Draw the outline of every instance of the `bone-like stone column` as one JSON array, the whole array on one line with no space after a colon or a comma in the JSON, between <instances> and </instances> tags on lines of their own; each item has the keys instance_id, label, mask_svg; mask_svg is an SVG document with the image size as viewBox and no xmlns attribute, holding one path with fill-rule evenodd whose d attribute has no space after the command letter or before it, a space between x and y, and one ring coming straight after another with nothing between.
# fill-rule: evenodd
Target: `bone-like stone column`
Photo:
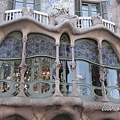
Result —
<instances>
[{"instance_id":1,"label":"bone-like stone column","mask_svg":"<svg viewBox=\"0 0 120 120\"><path fill-rule=\"evenodd\" d=\"M73 97L78 97L78 95L76 89L76 64L74 58L74 44L71 45L72 51L72 63L71 67L72 73L72 86L73 84L72 93L68 96Z\"/></svg>"},{"instance_id":2,"label":"bone-like stone column","mask_svg":"<svg viewBox=\"0 0 120 120\"><path fill-rule=\"evenodd\" d=\"M60 82L59 75L59 71L61 64L60 66L59 55L59 48L60 44L56 42L56 62L55 60L56 66L55 65L56 70L56 74L55 87L55 93L52 95L55 97L59 96L63 96L61 92L60 91Z\"/></svg>"},{"instance_id":3,"label":"bone-like stone column","mask_svg":"<svg viewBox=\"0 0 120 120\"><path fill-rule=\"evenodd\" d=\"M26 54L26 45L27 39L27 35L23 35L23 47L22 56L22 60L20 66L19 65L21 77L19 89L20 90L18 95L16 96L25 97L27 96L24 94L24 87L25 85L24 76L26 69L27 69L25 60Z\"/></svg>"},{"instance_id":4,"label":"bone-like stone column","mask_svg":"<svg viewBox=\"0 0 120 120\"><path fill-rule=\"evenodd\" d=\"M99 40L98 44L99 56L100 70L100 80L102 87L102 101L104 102L108 102L109 101L106 95L106 88L104 83L105 81L104 72L104 68L102 58L102 40Z\"/></svg>"}]
</instances>

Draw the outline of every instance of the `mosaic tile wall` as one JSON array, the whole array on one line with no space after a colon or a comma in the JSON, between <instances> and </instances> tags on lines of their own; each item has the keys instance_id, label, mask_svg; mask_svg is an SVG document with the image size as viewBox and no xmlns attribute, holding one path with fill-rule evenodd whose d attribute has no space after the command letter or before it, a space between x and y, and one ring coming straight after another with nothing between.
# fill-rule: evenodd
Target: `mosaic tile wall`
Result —
<instances>
[{"instance_id":1,"label":"mosaic tile wall","mask_svg":"<svg viewBox=\"0 0 120 120\"><path fill-rule=\"evenodd\" d=\"M55 6L62 8L62 7L69 8L69 12L72 16L74 13L74 0L42 0L42 4L41 9L42 7L42 12L49 13L50 13L52 8Z\"/></svg>"}]
</instances>

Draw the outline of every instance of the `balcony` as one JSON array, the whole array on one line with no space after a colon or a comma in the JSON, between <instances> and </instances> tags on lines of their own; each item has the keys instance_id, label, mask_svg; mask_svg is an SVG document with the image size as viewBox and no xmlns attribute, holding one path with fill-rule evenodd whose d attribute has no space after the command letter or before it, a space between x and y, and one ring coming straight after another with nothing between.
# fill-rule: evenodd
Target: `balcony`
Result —
<instances>
[{"instance_id":1,"label":"balcony","mask_svg":"<svg viewBox=\"0 0 120 120\"><path fill-rule=\"evenodd\" d=\"M49 15L35 10L33 10L33 12L31 16L32 18L41 23L48 24L46 25L50 24ZM5 11L5 21L9 21L17 19L22 17L23 15L23 10L21 9L19 10L9 10ZM92 26L92 22L91 17L79 17L77 21L76 22L76 27L79 28L88 28ZM104 19L102 19L102 23L105 27L113 32L115 32L115 23L112 22Z\"/></svg>"},{"instance_id":2,"label":"balcony","mask_svg":"<svg viewBox=\"0 0 120 120\"><path fill-rule=\"evenodd\" d=\"M53 79L53 76L48 73L48 70L46 73L42 74L44 79L40 79L35 81L31 78L31 80L29 80L29 77L23 78L25 79L25 85L24 84L24 83L20 83L20 73L15 73L11 74L12 77L6 77L5 79L1 80L0 81L0 96L5 97L10 97L19 95L20 91L24 90L25 95L30 98L44 98L51 97L54 95L55 91L55 79ZM79 77L79 80L76 81L76 89L79 97L83 99L84 100L86 100L94 102L100 101L102 98L102 93L101 95L102 88L100 87L95 86L88 84L83 83L85 82L81 82L86 78L81 78L81 76L77 76ZM107 98L111 101L117 103L119 103L119 99L120 97L119 93L120 89L118 86L110 86L106 87L107 94ZM46 25L46 24L49 25L50 24L49 15L44 13L40 12L34 10L30 16L35 20ZM22 17L23 17L23 10L21 9L19 10L13 10L5 11L5 20L3 21L10 21L18 19ZM64 97L68 97L72 92L74 87L72 82L70 83L68 83L63 80L60 84L60 91ZM79 28L88 28L92 26L92 21L91 17L79 17L76 22L76 27ZM115 23L102 19L102 23L105 27L113 32L115 32ZM115 93L117 93L117 95L115 96L111 96ZM11 78L14 77L15 77L15 80ZM46 78L45 80L45 76L47 76ZM21 86L23 85L25 86Z\"/></svg>"}]
</instances>

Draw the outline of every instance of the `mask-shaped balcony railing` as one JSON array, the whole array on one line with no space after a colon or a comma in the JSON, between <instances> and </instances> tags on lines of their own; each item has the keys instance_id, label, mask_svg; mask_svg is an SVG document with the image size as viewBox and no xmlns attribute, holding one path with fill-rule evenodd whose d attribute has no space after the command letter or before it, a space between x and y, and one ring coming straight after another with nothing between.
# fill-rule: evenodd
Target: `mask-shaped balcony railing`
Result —
<instances>
[{"instance_id":1,"label":"mask-shaped balcony railing","mask_svg":"<svg viewBox=\"0 0 120 120\"><path fill-rule=\"evenodd\" d=\"M32 14L31 17L35 19L35 20L40 22L41 23L49 24L50 23L49 20L49 15L45 13L34 10L30 13ZM8 21L13 20L19 18L23 16L23 10L21 9L19 10L11 10L5 11L5 21ZM76 22L76 26L79 28L88 28L92 26L92 24L91 17L78 17L78 21ZM115 23L112 22L104 19L102 19L102 23L105 27L114 32L115 32ZM29 15L29 11L26 10L26 14L28 13Z\"/></svg>"}]
</instances>

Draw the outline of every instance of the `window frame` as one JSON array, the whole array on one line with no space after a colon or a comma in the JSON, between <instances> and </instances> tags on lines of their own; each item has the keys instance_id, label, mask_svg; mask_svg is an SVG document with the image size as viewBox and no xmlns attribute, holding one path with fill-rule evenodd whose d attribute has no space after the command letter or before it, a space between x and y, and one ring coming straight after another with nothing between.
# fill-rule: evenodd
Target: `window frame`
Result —
<instances>
[{"instance_id":1,"label":"window frame","mask_svg":"<svg viewBox=\"0 0 120 120\"><path fill-rule=\"evenodd\" d=\"M41 10L41 0L33 0L33 3L27 2L27 0L23 0L23 2L22 2L18 0L9 0L8 3L7 8L8 10L17 9L16 7L16 3L23 3L23 7L28 8L26 7L30 4L33 4L33 8L32 9L39 11ZM39 6L39 10L38 7L37 6ZM22 8L21 7L21 9L22 9Z\"/></svg>"},{"instance_id":2,"label":"window frame","mask_svg":"<svg viewBox=\"0 0 120 120\"><path fill-rule=\"evenodd\" d=\"M92 13L91 6L93 5L97 5L98 7L97 13L101 14L99 15L102 16L102 17L104 19L108 19L108 15L108 11L104 12L102 9L102 4L105 3L107 7L107 1L97 2L98 3L94 2L95 3L91 2L87 2L80 0L75 0L74 3L74 14L80 16L78 17L83 17L83 13L82 6L84 4L88 5L88 16L92 16L91 11ZM106 18L104 17L103 16L106 15L107 17ZM76 6L77 4L77 8ZM78 5L78 3L79 3L79 4ZM86 15L86 17L87 17L87 16Z\"/></svg>"}]
</instances>

